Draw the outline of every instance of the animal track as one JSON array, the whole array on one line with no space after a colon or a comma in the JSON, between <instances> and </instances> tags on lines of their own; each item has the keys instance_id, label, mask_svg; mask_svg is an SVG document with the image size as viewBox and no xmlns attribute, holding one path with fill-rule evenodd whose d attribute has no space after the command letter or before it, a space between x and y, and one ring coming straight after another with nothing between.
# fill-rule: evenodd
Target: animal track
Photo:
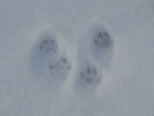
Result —
<instances>
[{"instance_id":1,"label":"animal track","mask_svg":"<svg viewBox=\"0 0 154 116\"><path fill-rule=\"evenodd\" d=\"M41 51L43 51L45 53L53 52L57 52L58 47L56 41L54 39L50 38L45 38L47 39L42 40L42 42L41 42L39 47Z\"/></svg>"},{"instance_id":2,"label":"animal track","mask_svg":"<svg viewBox=\"0 0 154 116\"><path fill-rule=\"evenodd\" d=\"M112 55L113 43L114 45L111 35L104 25L100 24L96 22L97 23L92 23L88 25L88 26L84 28L85 30L81 33L80 33L78 38L80 38L78 54L78 59L79 65L76 77L77 78L75 83L77 88L80 88L79 90L83 90L81 88L88 87L88 88L90 87L92 91L96 89L97 85L100 83L103 78L103 70L107 70L107 67L109 67L112 57L113 53Z\"/></svg>"},{"instance_id":3,"label":"animal track","mask_svg":"<svg viewBox=\"0 0 154 116\"><path fill-rule=\"evenodd\" d=\"M63 57L59 59L58 58L56 62L49 64L49 67L51 74L54 74L58 77L56 78L61 77L66 77L69 73L71 69L71 64L69 60L65 57Z\"/></svg>"},{"instance_id":4,"label":"animal track","mask_svg":"<svg viewBox=\"0 0 154 116\"><path fill-rule=\"evenodd\" d=\"M100 80L101 79L99 75L97 74L99 73L97 69L95 67L91 66L87 66L85 69L80 72L80 81L81 79L82 83L87 84L97 84Z\"/></svg>"},{"instance_id":5,"label":"animal track","mask_svg":"<svg viewBox=\"0 0 154 116\"><path fill-rule=\"evenodd\" d=\"M113 43L113 39L112 41L111 38L108 32L104 31L105 32L98 32L96 36L95 38L94 36L94 42L98 47L103 48L111 48Z\"/></svg>"},{"instance_id":6,"label":"animal track","mask_svg":"<svg viewBox=\"0 0 154 116\"><path fill-rule=\"evenodd\" d=\"M37 37L39 39L35 42L37 43L34 45L32 56L32 61L35 72L39 74L36 75L42 75L41 80L43 79L47 81L55 79L65 79L69 73L71 68L71 63L69 59L65 55L65 53L63 54L59 51L64 48L60 48L61 46L60 47L57 39L59 38L57 36L49 33L42 33L41 35Z\"/></svg>"},{"instance_id":7,"label":"animal track","mask_svg":"<svg viewBox=\"0 0 154 116\"><path fill-rule=\"evenodd\" d=\"M74 88L80 88L79 90L81 90L81 88L87 87L93 88L92 90L96 89L97 84L102 81L102 72L108 65L109 67L112 57L112 53L113 45L114 43L110 33L108 31L103 25L99 24L95 24L91 25L91 24L81 34L79 41L79 45L76 47L75 51L71 51L75 49L68 49L70 45L68 41L63 40L59 40L65 38L61 38L57 35L52 34L48 33L43 33L39 36L37 37L38 39L35 45L34 44L33 55L33 65L34 69L39 76L41 72L41 80L45 80L46 81L55 83L62 80L62 84L65 81L72 82L67 80L70 74L74 76L72 80L73 82L69 85L75 84ZM71 60L71 56L68 57L68 51L72 53L72 52L76 52L75 55L76 58L72 59Z\"/></svg>"},{"instance_id":8,"label":"animal track","mask_svg":"<svg viewBox=\"0 0 154 116\"><path fill-rule=\"evenodd\" d=\"M90 40L89 47L90 52L94 59L97 63L98 64L102 66L102 68L108 67L109 66L112 59L113 53L113 47L114 43L110 33L108 31L103 25L101 27L101 23L99 26L96 24L91 27L89 27L93 29L89 29L88 33L86 33L90 36L88 36Z\"/></svg>"}]
</instances>

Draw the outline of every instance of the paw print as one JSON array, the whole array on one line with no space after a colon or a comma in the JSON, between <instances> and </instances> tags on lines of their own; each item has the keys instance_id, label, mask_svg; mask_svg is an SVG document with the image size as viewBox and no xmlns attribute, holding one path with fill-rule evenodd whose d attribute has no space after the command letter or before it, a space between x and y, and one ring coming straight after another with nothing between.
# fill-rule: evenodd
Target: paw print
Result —
<instances>
[{"instance_id":1,"label":"paw print","mask_svg":"<svg viewBox=\"0 0 154 116\"><path fill-rule=\"evenodd\" d=\"M39 46L40 50L45 53L49 53L52 52L56 53L58 48L56 40L55 40L51 38L44 38L46 39L42 40Z\"/></svg>"},{"instance_id":2,"label":"paw print","mask_svg":"<svg viewBox=\"0 0 154 116\"><path fill-rule=\"evenodd\" d=\"M88 47L89 50L91 55L97 64L101 66L102 68L106 68L110 66L110 62L111 62L113 56L113 52L114 42L110 33L104 26L100 24L98 27L98 23L97 25L93 25L92 29L86 29L89 30L86 34L88 35L86 39L87 39L87 42L89 38L90 41Z\"/></svg>"},{"instance_id":3,"label":"paw print","mask_svg":"<svg viewBox=\"0 0 154 116\"><path fill-rule=\"evenodd\" d=\"M92 66L89 66L84 69L86 70L81 71L80 74L80 80L82 83L91 84L95 84L93 83L97 84L100 80L101 79L98 73L99 73L96 69L96 68Z\"/></svg>"},{"instance_id":4,"label":"paw print","mask_svg":"<svg viewBox=\"0 0 154 116\"><path fill-rule=\"evenodd\" d=\"M66 57L62 57L64 58L61 58L55 62L50 64L49 65L50 72L53 74L53 73L57 75L57 77L61 76L66 77L70 71L71 69L71 64Z\"/></svg>"},{"instance_id":5,"label":"paw print","mask_svg":"<svg viewBox=\"0 0 154 116\"><path fill-rule=\"evenodd\" d=\"M110 36L108 32L104 31L105 32L97 32L99 33L95 36L97 37L94 37L94 42L98 47L103 48L108 48L112 47L113 41L112 41Z\"/></svg>"},{"instance_id":6,"label":"paw print","mask_svg":"<svg viewBox=\"0 0 154 116\"><path fill-rule=\"evenodd\" d=\"M36 78L38 78L42 81L53 81L56 79L54 78L61 79L65 79L69 73L69 72L71 68L71 64L67 57L65 53L61 52L61 46L59 46L58 35L56 36L49 33L42 33L42 34L38 36L38 39L35 44L32 54L32 69L33 67L32 71L37 75ZM59 80L58 80L56 81L61 81Z\"/></svg>"}]
</instances>

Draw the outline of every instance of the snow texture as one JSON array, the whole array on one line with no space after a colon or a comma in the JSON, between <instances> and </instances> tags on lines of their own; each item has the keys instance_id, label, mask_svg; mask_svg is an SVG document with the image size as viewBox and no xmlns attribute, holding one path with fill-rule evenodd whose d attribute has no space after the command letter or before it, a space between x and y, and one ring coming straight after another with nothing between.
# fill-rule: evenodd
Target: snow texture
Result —
<instances>
[{"instance_id":1,"label":"snow texture","mask_svg":"<svg viewBox=\"0 0 154 116\"><path fill-rule=\"evenodd\" d=\"M154 17L153 13L154 9L154 4L153 0L80 0L7 0L1 0L0 3L0 74L0 116L87 116L154 116L154 77L154 34Z\"/></svg>"}]
</instances>

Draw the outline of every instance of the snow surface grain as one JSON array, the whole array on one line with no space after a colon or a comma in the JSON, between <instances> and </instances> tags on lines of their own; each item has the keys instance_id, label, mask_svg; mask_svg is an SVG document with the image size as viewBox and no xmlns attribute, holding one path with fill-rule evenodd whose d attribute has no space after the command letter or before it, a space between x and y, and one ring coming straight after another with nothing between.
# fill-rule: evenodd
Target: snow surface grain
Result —
<instances>
[{"instance_id":1,"label":"snow surface grain","mask_svg":"<svg viewBox=\"0 0 154 116\"><path fill-rule=\"evenodd\" d=\"M0 3L0 74L0 116L81 116L154 116L154 90L154 70L154 37L153 33L154 27L154 4L153 0L94 0L12 0L1 0Z\"/></svg>"}]
</instances>

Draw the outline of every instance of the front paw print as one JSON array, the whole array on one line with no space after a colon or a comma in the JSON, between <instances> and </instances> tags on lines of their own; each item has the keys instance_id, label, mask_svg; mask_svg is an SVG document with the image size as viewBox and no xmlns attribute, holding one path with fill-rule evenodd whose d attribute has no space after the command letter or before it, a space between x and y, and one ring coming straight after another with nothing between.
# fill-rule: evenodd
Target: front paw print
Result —
<instances>
[{"instance_id":1,"label":"front paw print","mask_svg":"<svg viewBox=\"0 0 154 116\"><path fill-rule=\"evenodd\" d=\"M65 57L61 57L63 58L59 58L56 62L52 63L49 64L49 68L52 75L55 74L56 75L56 79L57 78L67 77L67 76L69 73L71 69L71 64L69 60Z\"/></svg>"},{"instance_id":2,"label":"front paw print","mask_svg":"<svg viewBox=\"0 0 154 116\"><path fill-rule=\"evenodd\" d=\"M104 48L102 47L107 48L111 48L113 43L113 42L108 32L104 31L102 32L98 32L96 36L95 38L94 36L94 43L95 43L97 47Z\"/></svg>"},{"instance_id":3,"label":"front paw print","mask_svg":"<svg viewBox=\"0 0 154 116\"><path fill-rule=\"evenodd\" d=\"M56 53L58 48L57 44L55 40L51 38L47 38L43 40L41 41L43 42L41 42L39 47L42 52L47 53L52 52Z\"/></svg>"},{"instance_id":4,"label":"front paw print","mask_svg":"<svg viewBox=\"0 0 154 116\"><path fill-rule=\"evenodd\" d=\"M83 84L87 84L85 85L90 84L97 84L100 80L101 78L97 69L93 66L87 66L84 70L80 72L80 82Z\"/></svg>"}]
</instances>

